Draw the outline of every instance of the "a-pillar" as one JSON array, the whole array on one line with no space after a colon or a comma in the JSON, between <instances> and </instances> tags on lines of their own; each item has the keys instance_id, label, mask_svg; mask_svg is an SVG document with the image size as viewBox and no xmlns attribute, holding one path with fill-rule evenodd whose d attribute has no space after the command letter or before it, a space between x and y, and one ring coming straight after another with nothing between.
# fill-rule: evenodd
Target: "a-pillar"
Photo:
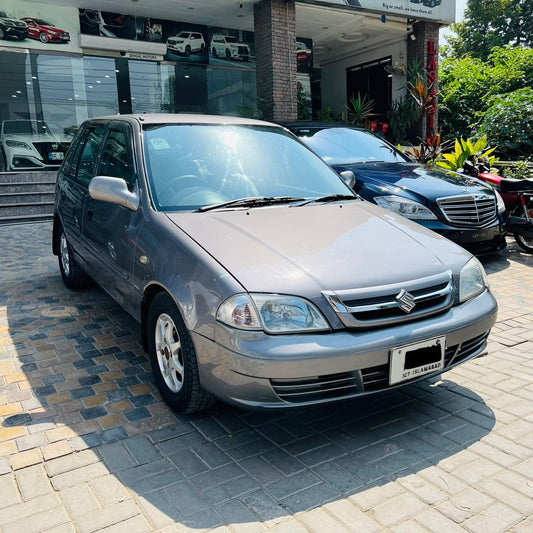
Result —
<instances>
[{"instance_id":1,"label":"a-pillar","mask_svg":"<svg viewBox=\"0 0 533 533\"><path fill-rule=\"evenodd\" d=\"M413 29L413 35L416 39L408 38L407 55L409 65L415 60L419 62L424 69L426 69L428 76L427 82L431 85L431 90L436 95L433 108L424 113L419 123L416 128L416 136L425 139L431 132L436 133L438 130L438 114L437 110L438 90L438 58L439 24L430 22L419 22L414 24Z\"/></svg>"},{"instance_id":2,"label":"a-pillar","mask_svg":"<svg viewBox=\"0 0 533 533\"><path fill-rule=\"evenodd\" d=\"M295 0L260 0L254 7L255 52L256 58L256 76L258 105L263 114L263 119L271 121L288 121L297 119L297 77Z\"/></svg>"}]
</instances>

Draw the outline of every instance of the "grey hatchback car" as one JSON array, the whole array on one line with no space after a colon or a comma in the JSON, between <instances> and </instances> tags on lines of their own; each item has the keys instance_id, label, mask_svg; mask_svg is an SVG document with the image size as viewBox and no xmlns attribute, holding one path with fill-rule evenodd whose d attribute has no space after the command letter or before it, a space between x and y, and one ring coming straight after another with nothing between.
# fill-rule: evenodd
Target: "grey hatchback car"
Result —
<instances>
[{"instance_id":1,"label":"grey hatchback car","mask_svg":"<svg viewBox=\"0 0 533 533\"><path fill-rule=\"evenodd\" d=\"M58 173L53 231L53 246L64 282L71 289L81 288L90 276L140 323L143 343L148 352L157 385L168 405L181 412L194 412L206 407L216 398L247 408L296 407L329 402L385 390L441 373L482 353L498 307L489 289L483 267L470 253L426 228L361 199L347 185L352 175L341 177L284 128L261 121L217 116L144 114L113 116L89 120L81 126Z\"/></svg>"}]
</instances>

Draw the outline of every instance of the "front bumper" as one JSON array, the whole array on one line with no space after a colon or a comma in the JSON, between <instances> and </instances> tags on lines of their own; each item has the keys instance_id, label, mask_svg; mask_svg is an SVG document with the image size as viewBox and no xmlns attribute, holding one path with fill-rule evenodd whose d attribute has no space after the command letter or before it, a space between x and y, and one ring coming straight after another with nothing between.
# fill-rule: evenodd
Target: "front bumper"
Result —
<instances>
[{"instance_id":1,"label":"front bumper","mask_svg":"<svg viewBox=\"0 0 533 533\"><path fill-rule=\"evenodd\" d=\"M201 381L204 388L217 397L239 406L258 409L298 407L346 399L393 388L422 379L441 374L440 370L393 386L389 386L389 362L391 349L445 335L446 354L444 371L480 354L485 347L488 334L496 320L497 302L488 290L478 297L431 318L394 327L365 331L341 330L323 334L273 336L258 332L242 332L220 324L216 325L214 341L192 332L198 360ZM279 391L288 389L304 392L288 397Z\"/></svg>"},{"instance_id":2,"label":"front bumper","mask_svg":"<svg viewBox=\"0 0 533 533\"><path fill-rule=\"evenodd\" d=\"M20 39L24 39L28 37L29 32L28 28L6 26L5 28L4 26L5 35L11 37L16 37Z\"/></svg>"},{"instance_id":3,"label":"front bumper","mask_svg":"<svg viewBox=\"0 0 533 533\"><path fill-rule=\"evenodd\" d=\"M436 232L466 249L476 255L495 252L503 250L506 246L506 236L508 225L508 217L501 218L489 227L481 228L456 228L443 223L439 221L419 221L423 226Z\"/></svg>"}]
</instances>

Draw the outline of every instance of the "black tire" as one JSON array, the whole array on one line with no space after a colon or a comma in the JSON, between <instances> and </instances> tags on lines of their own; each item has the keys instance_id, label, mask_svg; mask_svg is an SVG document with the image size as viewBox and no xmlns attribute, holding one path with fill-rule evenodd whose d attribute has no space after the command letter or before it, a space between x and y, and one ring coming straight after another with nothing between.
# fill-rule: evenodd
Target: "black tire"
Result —
<instances>
[{"instance_id":1,"label":"black tire","mask_svg":"<svg viewBox=\"0 0 533 533\"><path fill-rule=\"evenodd\" d=\"M40 42L45 43L47 43L49 40L49 38L47 34L43 32L40 32L39 34L39 38Z\"/></svg>"},{"instance_id":2,"label":"black tire","mask_svg":"<svg viewBox=\"0 0 533 533\"><path fill-rule=\"evenodd\" d=\"M159 390L165 402L174 410L181 413L192 413L200 411L210 406L215 400L201 387L195 349L190 335L175 303L167 293L162 292L155 297L149 309L147 325L148 350L153 374Z\"/></svg>"},{"instance_id":3,"label":"black tire","mask_svg":"<svg viewBox=\"0 0 533 533\"><path fill-rule=\"evenodd\" d=\"M200 52L203 53L204 53L205 49L205 44L202 44L200 48Z\"/></svg>"},{"instance_id":4,"label":"black tire","mask_svg":"<svg viewBox=\"0 0 533 533\"><path fill-rule=\"evenodd\" d=\"M7 172L7 162L5 154L3 150L0 153L0 172Z\"/></svg>"},{"instance_id":5,"label":"black tire","mask_svg":"<svg viewBox=\"0 0 533 533\"><path fill-rule=\"evenodd\" d=\"M231 58L231 51L228 49L226 49L225 54L226 59L230 60Z\"/></svg>"},{"instance_id":6,"label":"black tire","mask_svg":"<svg viewBox=\"0 0 533 533\"><path fill-rule=\"evenodd\" d=\"M190 45L187 45L185 49L185 56L189 57L191 54L191 49Z\"/></svg>"},{"instance_id":7,"label":"black tire","mask_svg":"<svg viewBox=\"0 0 533 533\"><path fill-rule=\"evenodd\" d=\"M513 235L515 240L520 247L526 252L533 255L533 239L529 239L523 236L516 232ZM522 205L519 205L513 210L512 215L515 216L524 218L524 214ZM528 206L528 209L531 209L531 206Z\"/></svg>"},{"instance_id":8,"label":"black tire","mask_svg":"<svg viewBox=\"0 0 533 533\"><path fill-rule=\"evenodd\" d=\"M214 58L218 57L217 51L215 47L212 48L212 53L213 57L216 57Z\"/></svg>"},{"instance_id":9,"label":"black tire","mask_svg":"<svg viewBox=\"0 0 533 533\"><path fill-rule=\"evenodd\" d=\"M5 33L4 29L0 27L0 39L4 39L5 37Z\"/></svg>"},{"instance_id":10,"label":"black tire","mask_svg":"<svg viewBox=\"0 0 533 533\"><path fill-rule=\"evenodd\" d=\"M75 258L74 252L67 240L63 229L61 227L58 238L59 248L58 258L61 275L64 283L69 289L76 290L86 287L90 283L90 278L78 264Z\"/></svg>"}]
</instances>

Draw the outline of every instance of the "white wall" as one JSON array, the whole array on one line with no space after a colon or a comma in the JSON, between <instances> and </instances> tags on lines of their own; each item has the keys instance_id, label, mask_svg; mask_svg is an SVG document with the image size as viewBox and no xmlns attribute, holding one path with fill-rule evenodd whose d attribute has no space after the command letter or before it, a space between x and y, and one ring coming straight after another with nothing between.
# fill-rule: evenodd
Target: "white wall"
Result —
<instances>
[{"instance_id":1,"label":"white wall","mask_svg":"<svg viewBox=\"0 0 533 533\"><path fill-rule=\"evenodd\" d=\"M390 56L392 57L392 64L404 65L407 66L407 39L394 43L385 45L376 49L364 52L326 64L322 64L321 78L322 106L324 108L331 107L334 118L339 118L347 103L346 84L346 68L353 67L360 64ZM392 75L392 100L395 100L403 94L402 86L405 81L405 77L400 75Z\"/></svg>"}]
</instances>

